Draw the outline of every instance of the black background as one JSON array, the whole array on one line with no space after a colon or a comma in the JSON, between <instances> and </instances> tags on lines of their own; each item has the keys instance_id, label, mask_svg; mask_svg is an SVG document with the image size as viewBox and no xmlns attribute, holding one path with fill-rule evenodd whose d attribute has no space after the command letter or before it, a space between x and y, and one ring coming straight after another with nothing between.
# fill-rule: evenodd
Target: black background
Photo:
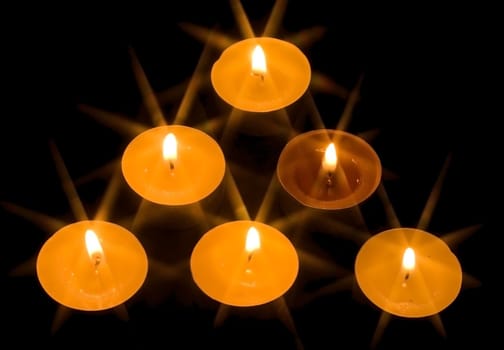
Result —
<instances>
[{"instance_id":1,"label":"black background","mask_svg":"<svg viewBox=\"0 0 504 350\"><path fill-rule=\"evenodd\" d=\"M133 71L130 50L135 51L168 122L172 120L204 49L204 43L183 29L182 22L217 30L236 40L242 38L230 4L226 1L186 1L175 4L131 3L108 7L76 2L70 8L64 5L9 9L6 14L13 22L5 31L3 76L5 96L1 122L2 148L0 199L7 210L1 210L2 233L3 339L19 348L34 343L41 347L62 348L174 349L203 348L345 349L394 348L450 349L472 345L487 349L500 324L490 316L501 304L488 298L489 284L501 275L489 273L498 263L492 252L498 232L489 230L490 221L498 201L499 174L490 144L493 114L486 108L491 97L481 79L486 68L485 32L478 12L468 8L403 7L391 9L308 1L288 2L276 37L290 38L306 29L323 28L323 34L301 47L310 61L314 77L322 76L350 91L362 76L361 96L346 131L358 134L375 131L370 142L380 157L384 171L382 184L401 225L414 228L446 161L451 159L428 230L439 236L477 225L473 233L451 245L464 270L464 282L458 298L439 315L445 334L429 319L392 318L376 342L372 342L381 312L363 297L353 279L353 262L360 245L356 240L307 225L296 245L299 255L316 257L322 262L319 267L301 258L299 278L281 301L254 308L228 308L218 326L213 325L220 307L198 290L190 275L188 260L192 247L204 231L171 232L167 223L147 225L137 235L149 255L150 268L146 283L125 306L129 317L109 311L92 313L64 310L43 291L36 278L34 260L38 251L50 233L14 211L12 204L69 222L74 220L48 145L54 141L90 217L98 206L111 176L109 172L82 182L78 180L118 158L131 138L96 121L78 107L90 106L150 124ZM233 146L223 150L251 218L255 216L271 177L275 175L275 161L286 140L267 133L259 135L238 129ZM306 95L286 109L291 121L305 120L298 131L311 129L310 117L317 111L327 128L335 128L345 108L346 96L325 90L315 77ZM231 111L206 84L196 95L186 124L224 116ZM390 227L383 199L377 193L361 205L365 226L371 235ZM128 223L140 200L123 183L121 200L113 207L111 220ZM242 1L243 6L258 36L275 1ZM321 214L345 222L346 211ZM234 220L233 213L222 209L226 219ZM219 49L214 49L208 57L218 58ZM340 280L342 288L330 289ZM165 91L175 91L168 99Z\"/></svg>"}]
</instances>

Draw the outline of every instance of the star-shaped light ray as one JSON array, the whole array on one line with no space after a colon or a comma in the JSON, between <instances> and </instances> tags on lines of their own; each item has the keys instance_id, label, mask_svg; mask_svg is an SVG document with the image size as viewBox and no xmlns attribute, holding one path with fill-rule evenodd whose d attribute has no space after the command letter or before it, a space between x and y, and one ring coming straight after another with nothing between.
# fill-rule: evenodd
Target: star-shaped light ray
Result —
<instances>
[{"instance_id":1,"label":"star-shaped light ray","mask_svg":"<svg viewBox=\"0 0 504 350\"><path fill-rule=\"evenodd\" d=\"M363 79L363 75L361 75L353 89L351 90L346 102L345 107L336 127L337 130L346 130L351 120L356 105L360 98L361 92L360 94Z\"/></svg>"},{"instance_id":2,"label":"star-shaped light ray","mask_svg":"<svg viewBox=\"0 0 504 350\"><path fill-rule=\"evenodd\" d=\"M310 270L310 266L317 272L339 277L337 282L318 291L304 296L296 295L297 300L304 304L324 294L347 289L351 289L354 283L354 279L350 271L342 272L344 269L333 263L310 252L298 249L301 264ZM347 100L344 111L336 128L344 129L349 125L354 109L360 98L360 92L363 76L361 76L354 88L350 92L320 75L316 79L321 82L325 82L326 89ZM259 221L268 221L278 193L279 188L276 176L272 176L256 215L255 219ZM369 237L369 232L357 230L353 227L347 226L343 223L320 218L320 222L324 227L324 232L335 232L358 241L358 245ZM310 211L306 209L300 213L296 213L277 219L273 218L272 225L282 230L295 224L298 230L293 230L301 234L304 218L308 220L310 216ZM244 112L232 108L221 140L223 145L230 145L240 125L240 118ZM310 106L307 113L311 119L311 124L316 128L322 128L326 127L319 113L315 102L308 91L304 100L304 107ZM239 2L235 2L234 10L239 23L242 34L246 37L254 35L250 25ZM310 32L305 31L295 39L298 43L310 44L310 38L318 37L324 32L322 28L317 28ZM272 35L276 31L274 21L280 17L280 10L284 4L277 8L278 11L266 27L268 34ZM296 135L296 131L290 123L285 123L285 131L276 134L285 135L287 140ZM220 49L229 45L230 39L223 40L223 35L217 35L213 37L217 39L214 44ZM216 324L222 323L227 314L224 310L226 306L222 306L216 316ZM200 38L205 38L207 43L212 40L211 31L204 35L204 29L198 28L197 33ZM363 137L372 138L379 132L375 130L367 133L362 133ZM362 216L357 213L357 217L363 222ZM298 283L305 284L310 281L298 281ZM194 33L195 27L187 27ZM286 113L285 109L280 112Z\"/></svg>"},{"instance_id":3,"label":"star-shaped light ray","mask_svg":"<svg viewBox=\"0 0 504 350\"><path fill-rule=\"evenodd\" d=\"M182 23L180 27L204 43L206 48L210 46L222 51L237 41L223 34L210 29L203 28L192 24ZM286 8L286 2L281 0L277 0L274 5L261 36L275 37L277 33ZM231 1L230 3L243 39L255 37L254 30L240 1ZM299 47L305 48L321 37L325 31L324 28L318 27L309 30L305 30L294 35L284 38ZM321 74L315 74L312 88L317 89L318 82L320 82L321 89L339 96L347 96L346 89L331 81L330 78L322 77ZM224 131L225 135L223 145L226 145L227 140L226 135L234 134L234 130L240 125L242 121L243 113L232 110L226 128L231 128L231 130ZM290 130L289 118L282 108L280 116L282 126L286 122L285 126ZM292 134L287 133L286 137L292 137Z\"/></svg>"},{"instance_id":4,"label":"star-shaped light ray","mask_svg":"<svg viewBox=\"0 0 504 350\"><path fill-rule=\"evenodd\" d=\"M107 111L92 106L81 104L79 106L80 111L84 113L93 118L105 126L107 126L121 133L126 136L133 137L139 134L148 129L148 126L129 119L125 116L120 114Z\"/></svg>"},{"instance_id":5,"label":"star-shaped light ray","mask_svg":"<svg viewBox=\"0 0 504 350\"><path fill-rule=\"evenodd\" d=\"M57 170L60 177L62 186L66 194L74 216L77 221L86 220L88 219L88 216L82 202L79 197L78 193L74 185L71 177L64 163L63 159L54 142L50 142L50 147Z\"/></svg>"},{"instance_id":6,"label":"star-shaped light ray","mask_svg":"<svg viewBox=\"0 0 504 350\"><path fill-rule=\"evenodd\" d=\"M163 103L178 97L183 88L182 101L175 112L174 124L185 124L200 89L208 83L204 77L210 57L209 48L224 49L237 40L228 35L187 23L182 23L181 28L201 41L206 45L191 79L172 90L156 93L151 86L136 54L131 49L132 66L145 106L153 125L165 125L167 121L162 110ZM336 220L316 216L306 208L281 218L271 218L279 188L276 178L272 176L254 220L265 222L271 220L272 226L293 233L293 239L301 239L303 227L312 220L319 219L319 229L361 244L370 236L369 232L359 229L366 224L357 207L358 228ZM336 277L336 281L304 295L295 294L299 299L294 305L304 305L319 297L351 289L354 284L354 277L351 272L327 258L299 248L300 263L310 270L317 271L320 275ZM155 305L162 303L170 292L175 293L174 282L188 276L188 261L184 259L171 263L149 257L151 273L146 282L147 288L143 291L145 300ZM356 85L350 90L334 82L322 72L312 72L311 89L334 95L346 101L346 105L335 129L344 130L350 124L354 109L360 98L360 91L363 79L362 74ZM146 130L151 126L136 122L125 116L86 105L80 105L80 110L130 138ZM221 134L220 142L226 150L231 146L243 116L241 111L232 109L229 115L224 115L198 123L197 127L215 135ZM223 183L235 218L246 220L250 219L249 211L236 182L231 164L225 175ZM87 217L86 213L71 179L56 148L52 148L65 190L75 217L82 219ZM64 226L63 222L10 203L2 203L6 209L23 216L53 233L54 228ZM265 307L283 322L295 337L300 349L303 347L288 307L288 299L282 297ZM308 47L325 34L325 28L317 26L291 35L286 38L300 47ZM261 35L276 36L286 7L286 0L277 0ZM109 216L115 197L120 187L119 178L114 176L96 214L96 218L104 219ZM419 221L418 228L427 227L440 194L442 179L447 170L443 171L433 190ZM254 31L239 0L232 0L231 4L243 38L254 37ZM311 93L307 93L303 101L303 107L309 110L308 114L313 128L326 128ZM288 140L297 134L285 109L277 113L282 121L272 132ZM140 228L153 216L150 204L142 200L132 222L134 227ZM446 234L442 238L451 246L472 235L480 226L474 226ZM400 223L382 185L377 190L383 201L390 226L400 228ZM226 217L211 213L205 213L199 205L197 217L208 227L227 221ZM372 346L378 344L383 333L392 318L390 314L382 312L373 337ZM72 310L61 305L54 316L53 331L57 331L71 314ZM233 310L222 303L218 308L214 321L216 327L222 324ZM439 315L435 315L431 319L435 328L444 336L445 331ZM128 319L125 305L119 305L115 311L120 319ZM359 134L368 140L375 137L378 131L374 130ZM464 280L473 285L477 284L476 278L464 275ZM107 165L107 171L117 168L117 159ZM297 283L308 284L309 279ZM191 294L185 294L184 298L190 298ZM16 268L17 273L24 269ZM92 176L85 179L89 182Z\"/></svg>"},{"instance_id":7,"label":"star-shaped light ray","mask_svg":"<svg viewBox=\"0 0 504 350\"><path fill-rule=\"evenodd\" d=\"M63 188L74 216L77 221L89 220L83 204L80 199L77 190L65 165L62 157L55 143L51 140L50 145L50 150ZM11 212L22 216L48 232L49 236L70 223L20 206L12 203L2 203L4 207ZM118 192L118 177L116 172L116 176L112 178L107 188L106 193L96 213L95 220L107 220L111 209L115 203L114 200ZM71 316L76 311L58 303L51 327L51 334L56 333ZM36 269L37 253L32 258L16 267L12 270L12 275L36 275ZM124 303L113 308L112 310L120 320L128 320L128 313Z\"/></svg>"},{"instance_id":8,"label":"star-shaped light ray","mask_svg":"<svg viewBox=\"0 0 504 350\"><path fill-rule=\"evenodd\" d=\"M451 159L451 153L446 159L436 181L426 202L418 223L417 228L423 230L427 229L440 196L443 183L447 173ZM448 233L439 237L443 240L452 248L454 243L466 238L477 231L480 225L476 225L470 227ZM387 326L392 319L392 315L384 311L382 311L377 325L370 345L374 348L379 342ZM384 203L389 221L390 226L398 228L402 227L383 186L379 190L380 196ZM446 337L446 331L439 313L428 318L438 333L442 338ZM462 277L462 287L464 288L480 286L477 279L463 272Z\"/></svg>"},{"instance_id":9,"label":"star-shaped light ray","mask_svg":"<svg viewBox=\"0 0 504 350\"><path fill-rule=\"evenodd\" d=\"M143 70L134 52L131 50L133 69L148 112L154 125L164 125L166 121L156 95L150 86ZM133 136L145 130L149 127L133 121L118 114L105 111L86 105L80 105L81 110L101 122L129 136ZM69 199L74 215L78 218L83 219L87 217L83 206L79 199L74 186L55 147L52 147L53 151L62 180L62 184ZM180 261L178 265L171 265L150 258L149 265L153 267L153 275L147 283L156 278L166 282L180 279L185 272L185 261ZM245 219L249 218L248 211L231 172L227 171L225 182L235 217ZM202 72L198 68L194 77L189 84L183 101L175 119L179 123L183 123L196 92L200 85L198 78ZM119 189L119 181L114 177L102 202L95 217L102 219L108 217L113 201L114 195ZM269 216L275 193L278 188L277 183L272 179L258 212L256 220L266 221ZM284 296L271 304L277 311L278 316L289 328L299 343L301 343L297 334L292 317L289 312ZM308 252L300 251L301 262L314 267L321 272L323 265L331 273L340 268ZM71 314L71 310L61 305L56 312L53 324L53 331L58 330ZM147 210L141 209L149 206L142 201L133 221L134 226L141 226L141 222L147 221ZM265 32L274 32L280 15L283 10L283 6L278 5L272 15L272 19L267 26ZM355 104L357 92L349 96L349 104L346 110L346 116L348 119ZM222 322L226 315L221 304L216 317L216 324ZM117 307L119 318L128 318L123 307ZM229 136L234 134L232 126L228 122L225 126ZM284 133L287 139L294 135L293 129L288 125L288 132ZM306 31L299 41L308 44L308 36ZM241 21L243 30L248 33L247 27L244 21L246 16ZM339 281L341 285L347 285L348 279L344 278ZM287 121L288 117L284 110L279 112ZM214 217L214 221L225 220L225 218ZM321 34L320 29L316 29L316 34ZM318 123L323 126L319 115ZM276 222L281 226L286 222L284 218L284 223ZM283 4L280 0L277 4Z\"/></svg>"},{"instance_id":10,"label":"star-shaped light ray","mask_svg":"<svg viewBox=\"0 0 504 350\"><path fill-rule=\"evenodd\" d=\"M130 49L130 54L132 59L132 63L133 71L137 81L139 88L141 94L142 94L144 105L148 109L148 114L151 119L152 125L159 126L166 125L166 120L157 98L139 61L133 49Z\"/></svg>"}]
</instances>

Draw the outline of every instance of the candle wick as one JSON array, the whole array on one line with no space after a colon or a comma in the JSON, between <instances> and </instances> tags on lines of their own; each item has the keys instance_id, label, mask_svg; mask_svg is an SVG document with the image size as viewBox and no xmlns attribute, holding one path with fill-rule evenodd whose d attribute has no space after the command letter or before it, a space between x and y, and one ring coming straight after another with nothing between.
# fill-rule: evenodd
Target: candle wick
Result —
<instances>
[{"instance_id":1,"label":"candle wick","mask_svg":"<svg viewBox=\"0 0 504 350\"><path fill-rule=\"evenodd\" d=\"M174 170L174 166L175 168L173 161L170 160L169 163L170 170Z\"/></svg>"},{"instance_id":2,"label":"candle wick","mask_svg":"<svg viewBox=\"0 0 504 350\"><path fill-rule=\"evenodd\" d=\"M253 253L250 253L248 256L247 262L250 262L253 256Z\"/></svg>"},{"instance_id":3,"label":"candle wick","mask_svg":"<svg viewBox=\"0 0 504 350\"><path fill-rule=\"evenodd\" d=\"M406 287L407 285L407 283L406 283L408 280L410 276L410 272L409 271L407 272L406 273L404 277L404 279L401 285L403 286L401 287Z\"/></svg>"},{"instance_id":4,"label":"candle wick","mask_svg":"<svg viewBox=\"0 0 504 350\"><path fill-rule=\"evenodd\" d=\"M326 183L327 187L333 187L334 183L333 178L333 174L332 172L328 172L326 180Z\"/></svg>"},{"instance_id":5,"label":"candle wick","mask_svg":"<svg viewBox=\"0 0 504 350\"><path fill-rule=\"evenodd\" d=\"M102 260L100 255L99 254L95 254L94 259L94 265L95 269L97 269L101 262L101 260Z\"/></svg>"},{"instance_id":6,"label":"candle wick","mask_svg":"<svg viewBox=\"0 0 504 350\"><path fill-rule=\"evenodd\" d=\"M255 72L251 73L256 76L259 76L262 82L264 82L264 74L259 73Z\"/></svg>"}]
</instances>

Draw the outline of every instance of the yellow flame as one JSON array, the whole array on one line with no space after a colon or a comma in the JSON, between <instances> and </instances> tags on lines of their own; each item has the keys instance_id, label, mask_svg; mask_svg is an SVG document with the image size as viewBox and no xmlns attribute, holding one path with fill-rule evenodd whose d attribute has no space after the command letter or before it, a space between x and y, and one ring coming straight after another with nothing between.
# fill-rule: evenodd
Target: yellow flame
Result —
<instances>
[{"instance_id":1,"label":"yellow flame","mask_svg":"<svg viewBox=\"0 0 504 350\"><path fill-rule=\"evenodd\" d=\"M265 74L267 70L266 63L266 58L263 50L261 46L257 44L253 51L252 56L252 73L255 74L261 75L261 76Z\"/></svg>"},{"instance_id":2,"label":"yellow flame","mask_svg":"<svg viewBox=\"0 0 504 350\"><path fill-rule=\"evenodd\" d=\"M163 143L163 157L165 160L174 161L177 159L177 141L175 135L172 133L170 133L164 138Z\"/></svg>"},{"instance_id":3,"label":"yellow flame","mask_svg":"<svg viewBox=\"0 0 504 350\"><path fill-rule=\"evenodd\" d=\"M322 165L324 170L328 172L332 172L336 169L337 163L338 160L334 143L330 143L327 147L325 151L325 153Z\"/></svg>"},{"instance_id":4,"label":"yellow flame","mask_svg":"<svg viewBox=\"0 0 504 350\"><path fill-rule=\"evenodd\" d=\"M91 260L94 264L98 264L99 263L101 259L103 254L103 250L98 238L96 234L92 229L87 229L85 235L85 242L87 251L89 256Z\"/></svg>"},{"instance_id":5,"label":"yellow flame","mask_svg":"<svg viewBox=\"0 0 504 350\"><path fill-rule=\"evenodd\" d=\"M259 234L256 228L252 226L251 226L248 231L247 233L246 242L245 248L248 253L252 253L260 248L260 239Z\"/></svg>"},{"instance_id":6,"label":"yellow flame","mask_svg":"<svg viewBox=\"0 0 504 350\"><path fill-rule=\"evenodd\" d=\"M415 253L413 249L409 247L404 251L402 263L403 268L409 271L413 270L415 267Z\"/></svg>"}]
</instances>

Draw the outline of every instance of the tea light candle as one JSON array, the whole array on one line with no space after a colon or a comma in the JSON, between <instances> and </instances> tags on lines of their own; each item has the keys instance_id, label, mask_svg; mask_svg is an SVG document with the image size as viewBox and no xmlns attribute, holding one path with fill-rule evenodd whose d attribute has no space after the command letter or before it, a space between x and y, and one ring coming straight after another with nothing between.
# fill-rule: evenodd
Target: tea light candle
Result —
<instances>
[{"instance_id":1,"label":"tea light candle","mask_svg":"<svg viewBox=\"0 0 504 350\"><path fill-rule=\"evenodd\" d=\"M301 50L294 45L286 41L269 37L255 37L242 40L230 46L224 50L219 58L214 64L211 71L211 81L216 92L225 102L238 109L251 112L267 112L277 110L286 107L300 98L308 88L311 78L311 68L308 60Z\"/></svg>"},{"instance_id":2,"label":"tea light candle","mask_svg":"<svg viewBox=\"0 0 504 350\"><path fill-rule=\"evenodd\" d=\"M148 262L146 253L142 245L132 233L119 225L104 221L94 220L86 220L70 224L62 228L55 233L44 243L37 256L36 269L38 278L43 288L52 299L65 306L74 309L88 311L96 311L110 309L123 303L132 297L143 284L147 274Z\"/></svg>"},{"instance_id":3,"label":"tea light candle","mask_svg":"<svg viewBox=\"0 0 504 350\"><path fill-rule=\"evenodd\" d=\"M378 156L369 144L359 137L340 130L317 129L296 136L288 142L280 154L277 166L277 176L284 189L301 204L309 207L321 209L342 209L354 206L367 199L376 189L381 179L381 164Z\"/></svg>"},{"instance_id":4,"label":"tea light candle","mask_svg":"<svg viewBox=\"0 0 504 350\"><path fill-rule=\"evenodd\" d=\"M373 236L365 242L358 253L355 263L355 273L358 284L363 292L370 301L383 310L391 314L403 317L415 318L431 316L440 312L450 305L456 298L460 290L462 281L462 270L458 260L444 241L434 235L419 229L409 228L396 228L385 231Z\"/></svg>"},{"instance_id":5,"label":"tea light candle","mask_svg":"<svg viewBox=\"0 0 504 350\"><path fill-rule=\"evenodd\" d=\"M133 139L124 152L121 165L123 174L128 185L140 196L154 203L165 205L185 205L194 203L205 198L215 190L222 180L225 172L225 161L223 153L217 142L204 132L194 128L181 125L158 126L143 132Z\"/></svg>"},{"instance_id":6,"label":"tea light candle","mask_svg":"<svg viewBox=\"0 0 504 350\"><path fill-rule=\"evenodd\" d=\"M230 222L217 226L205 233L195 246L191 255L190 264L193 279L200 289L211 298L224 304L244 307L265 304L281 296L289 289L296 279L299 265L297 252L287 237L275 228L260 222L244 220Z\"/></svg>"}]
</instances>

